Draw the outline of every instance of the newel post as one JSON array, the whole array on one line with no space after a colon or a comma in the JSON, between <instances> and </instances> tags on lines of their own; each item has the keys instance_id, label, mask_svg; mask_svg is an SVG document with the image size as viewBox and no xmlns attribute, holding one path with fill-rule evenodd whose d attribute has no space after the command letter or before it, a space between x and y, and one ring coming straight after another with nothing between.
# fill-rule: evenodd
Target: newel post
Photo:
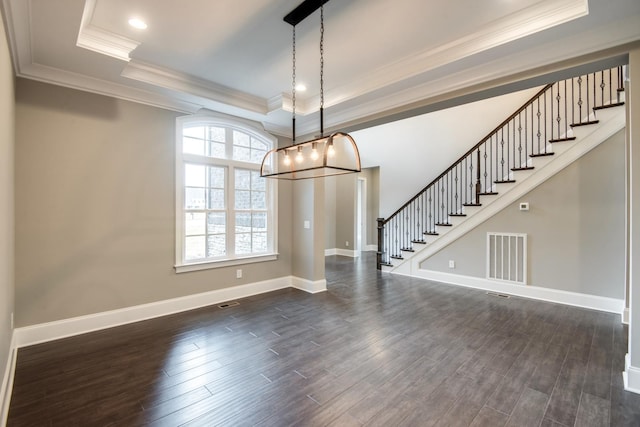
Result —
<instances>
[{"instance_id":1,"label":"newel post","mask_svg":"<svg viewBox=\"0 0 640 427\"><path fill-rule=\"evenodd\" d=\"M377 232L378 230L377 239L377 243L378 247L377 254L377 270L381 270L382 263L383 247L383 240L384 218L377 218Z\"/></svg>"}]
</instances>

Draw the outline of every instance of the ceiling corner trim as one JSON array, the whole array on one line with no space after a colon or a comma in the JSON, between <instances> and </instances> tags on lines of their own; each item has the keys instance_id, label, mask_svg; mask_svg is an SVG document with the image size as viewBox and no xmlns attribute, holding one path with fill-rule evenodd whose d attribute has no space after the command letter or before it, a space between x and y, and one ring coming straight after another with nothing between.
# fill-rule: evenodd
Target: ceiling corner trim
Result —
<instances>
[{"instance_id":1,"label":"ceiling corner trim","mask_svg":"<svg viewBox=\"0 0 640 427\"><path fill-rule=\"evenodd\" d=\"M208 100L221 103L255 113L268 114L268 104L267 100L208 81L190 75L132 59L123 69L121 76L159 87L192 95Z\"/></svg>"},{"instance_id":2,"label":"ceiling corner trim","mask_svg":"<svg viewBox=\"0 0 640 427\"><path fill-rule=\"evenodd\" d=\"M91 23L94 13L96 0L86 0L84 8L76 44L79 47L83 48L127 62L130 61L130 53L140 45L140 42L128 38L103 29Z\"/></svg>"},{"instance_id":3,"label":"ceiling corner trim","mask_svg":"<svg viewBox=\"0 0 640 427\"><path fill-rule=\"evenodd\" d=\"M9 47L11 51L14 69L16 75L21 75L24 69L31 65L33 61L32 51L31 20L31 1L7 0L2 0L6 21L6 29Z\"/></svg>"}]
</instances>

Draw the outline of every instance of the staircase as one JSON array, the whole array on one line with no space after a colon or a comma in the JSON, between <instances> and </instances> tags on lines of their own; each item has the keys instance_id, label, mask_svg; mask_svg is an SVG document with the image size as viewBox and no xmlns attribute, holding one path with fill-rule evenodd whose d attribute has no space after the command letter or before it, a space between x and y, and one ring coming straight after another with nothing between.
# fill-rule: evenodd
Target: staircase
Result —
<instances>
[{"instance_id":1,"label":"staircase","mask_svg":"<svg viewBox=\"0 0 640 427\"><path fill-rule=\"evenodd\" d=\"M503 209L624 127L625 123L623 77L623 67L617 67L549 84L542 89L441 174L387 219L378 219L378 269L401 274L414 275L421 262Z\"/></svg>"}]
</instances>

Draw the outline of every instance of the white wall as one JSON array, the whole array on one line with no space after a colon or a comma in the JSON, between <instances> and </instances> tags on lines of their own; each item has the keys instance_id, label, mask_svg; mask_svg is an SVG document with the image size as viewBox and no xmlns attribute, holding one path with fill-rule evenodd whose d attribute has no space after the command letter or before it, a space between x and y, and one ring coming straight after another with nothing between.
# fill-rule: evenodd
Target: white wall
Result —
<instances>
[{"instance_id":1,"label":"white wall","mask_svg":"<svg viewBox=\"0 0 640 427\"><path fill-rule=\"evenodd\" d=\"M358 145L361 157L362 167L380 167L380 216L386 218L411 198L523 104L541 88L534 88L455 107L358 131L351 133Z\"/></svg>"}]
</instances>

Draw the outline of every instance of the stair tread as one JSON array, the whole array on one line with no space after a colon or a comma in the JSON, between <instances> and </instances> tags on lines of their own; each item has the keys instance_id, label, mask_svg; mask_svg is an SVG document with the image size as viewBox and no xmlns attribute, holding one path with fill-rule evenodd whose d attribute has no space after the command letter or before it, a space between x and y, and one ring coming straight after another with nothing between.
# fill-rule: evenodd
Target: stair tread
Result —
<instances>
[{"instance_id":1,"label":"stair tread","mask_svg":"<svg viewBox=\"0 0 640 427\"><path fill-rule=\"evenodd\" d=\"M529 157L536 158L534 157L539 157L550 156L556 154L553 152L548 152L546 153L530 154Z\"/></svg>"},{"instance_id":2,"label":"stair tread","mask_svg":"<svg viewBox=\"0 0 640 427\"><path fill-rule=\"evenodd\" d=\"M412 243L421 244L426 244L427 242L423 240L412 240Z\"/></svg>"},{"instance_id":3,"label":"stair tread","mask_svg":"<svg viewBox=\"0 0 640 427\"><path fill-rule=\"evenodd\" d=\"M401 251L409 252L413 252L415 251L411 248L401 248Z\"/></svg>"},{"instance_id":4,"label":"stair tread","mask_svg":"<svg viewBox=\"0 0 640 427\"><path fill-rule=\"evenodd\" d=\"M576 123L569 125L572 127L577 127L589 125L595 124L599 123L599 120L595 120L593 121L588 121L584 122Z\"/></svg>"},{"instance_id":5,"label":"stair tread","mask_svg":"<svg viewBox=\"0 0 640 427\"><path fill-rule=\"evenodd\" d=\"M394 259L403 260L404 258L400 256L390 256L390 258Z\"/></svg>"},{"instance_id":6,"label":"stair tread","mask_svg":"<svg viewBox=\"0 0 640 427\"><path fill-rule=\"evenodd\" d=\"M429 231L422 233L425 235L438 236L439 234L440 233Z\"/></svg>"},{"instance_id":7,"label":"stair tread","mask_svg":"<svg viewBox=\"0 0 640 427\"><path fill-rule=\"evenodd\" d=\"M568 137L564 138L560 138L554 139L549 140L549 143L563 142L567 141L571 141L576 140L576 137Z\"/></svg>"},{"instance_id":8,"label":"stair tread","mask_svg":"<svg viewBox=\"0 0 640 427\"><path fill-rule=\"evenodd\" d=\"M478 206L482 206L482 204L478 203L467 203L463 204L463 206L470 207Z\"/></svg>"},{"instance_id":9,"label":"stair tread","mask_svg":"<svg viewBox=\"0 0 640 427\"><path fill-rule=\"evenodd\" d=\"M439 226L444 226L449 227L447 226L452 226L452 224L450 223L437 223L434 225Z\"/></svg>"},{"instance_id":10,"label":"stair tread","mask_svg":"<svg viewBox=\"0 0 640 427\"><path fill-rule=\"evenodd\" d=\"M482 192L480 193L477 194L481 196L492 195L497 195L500 193L496 192Z\"/></svg>"},{"instance_id":11,"label":"stair tread","mask_svg":"<svg viewBox=\"0 0 640 427\"><path fill-rule=\"evenodd\" d=\"M500 183L514 183L517 181L513 180L497 180L493 182L497 184Z\"/></svg>"},{"instance_id":12,"label":"stair tread","mask_svg":"<svg viewBox=\"0 0 640 427\"><path fill-rule=\"evenodd\" d=\"M466 214L458 213L450 213L449 216L456 217L464 217L468 216Z\"/></svg>"},{"instance_id":13,"label":"stair tread","mask_svg":"<svg viewBox=\"0 0 640 427\"><path fill-rule=\"evenodd\" d=\"M532 166L525 166L527 167L523 167L513 168L510 170L514 171L518 171L531 170L535 168Z\"/></svg>"},{"instance_id":14,"label":"stair tread","mask_svg":"<svg viewBox=\"0 0 640 427\"><path fill-rule=\"evenodd\" d=\"M606 105L594 107L593 110L600 110L604 109L618 107L618 106L622 106L626 103L624 102L616 102L618 103L614 103Z\"/></svg>"}]
</instances>

